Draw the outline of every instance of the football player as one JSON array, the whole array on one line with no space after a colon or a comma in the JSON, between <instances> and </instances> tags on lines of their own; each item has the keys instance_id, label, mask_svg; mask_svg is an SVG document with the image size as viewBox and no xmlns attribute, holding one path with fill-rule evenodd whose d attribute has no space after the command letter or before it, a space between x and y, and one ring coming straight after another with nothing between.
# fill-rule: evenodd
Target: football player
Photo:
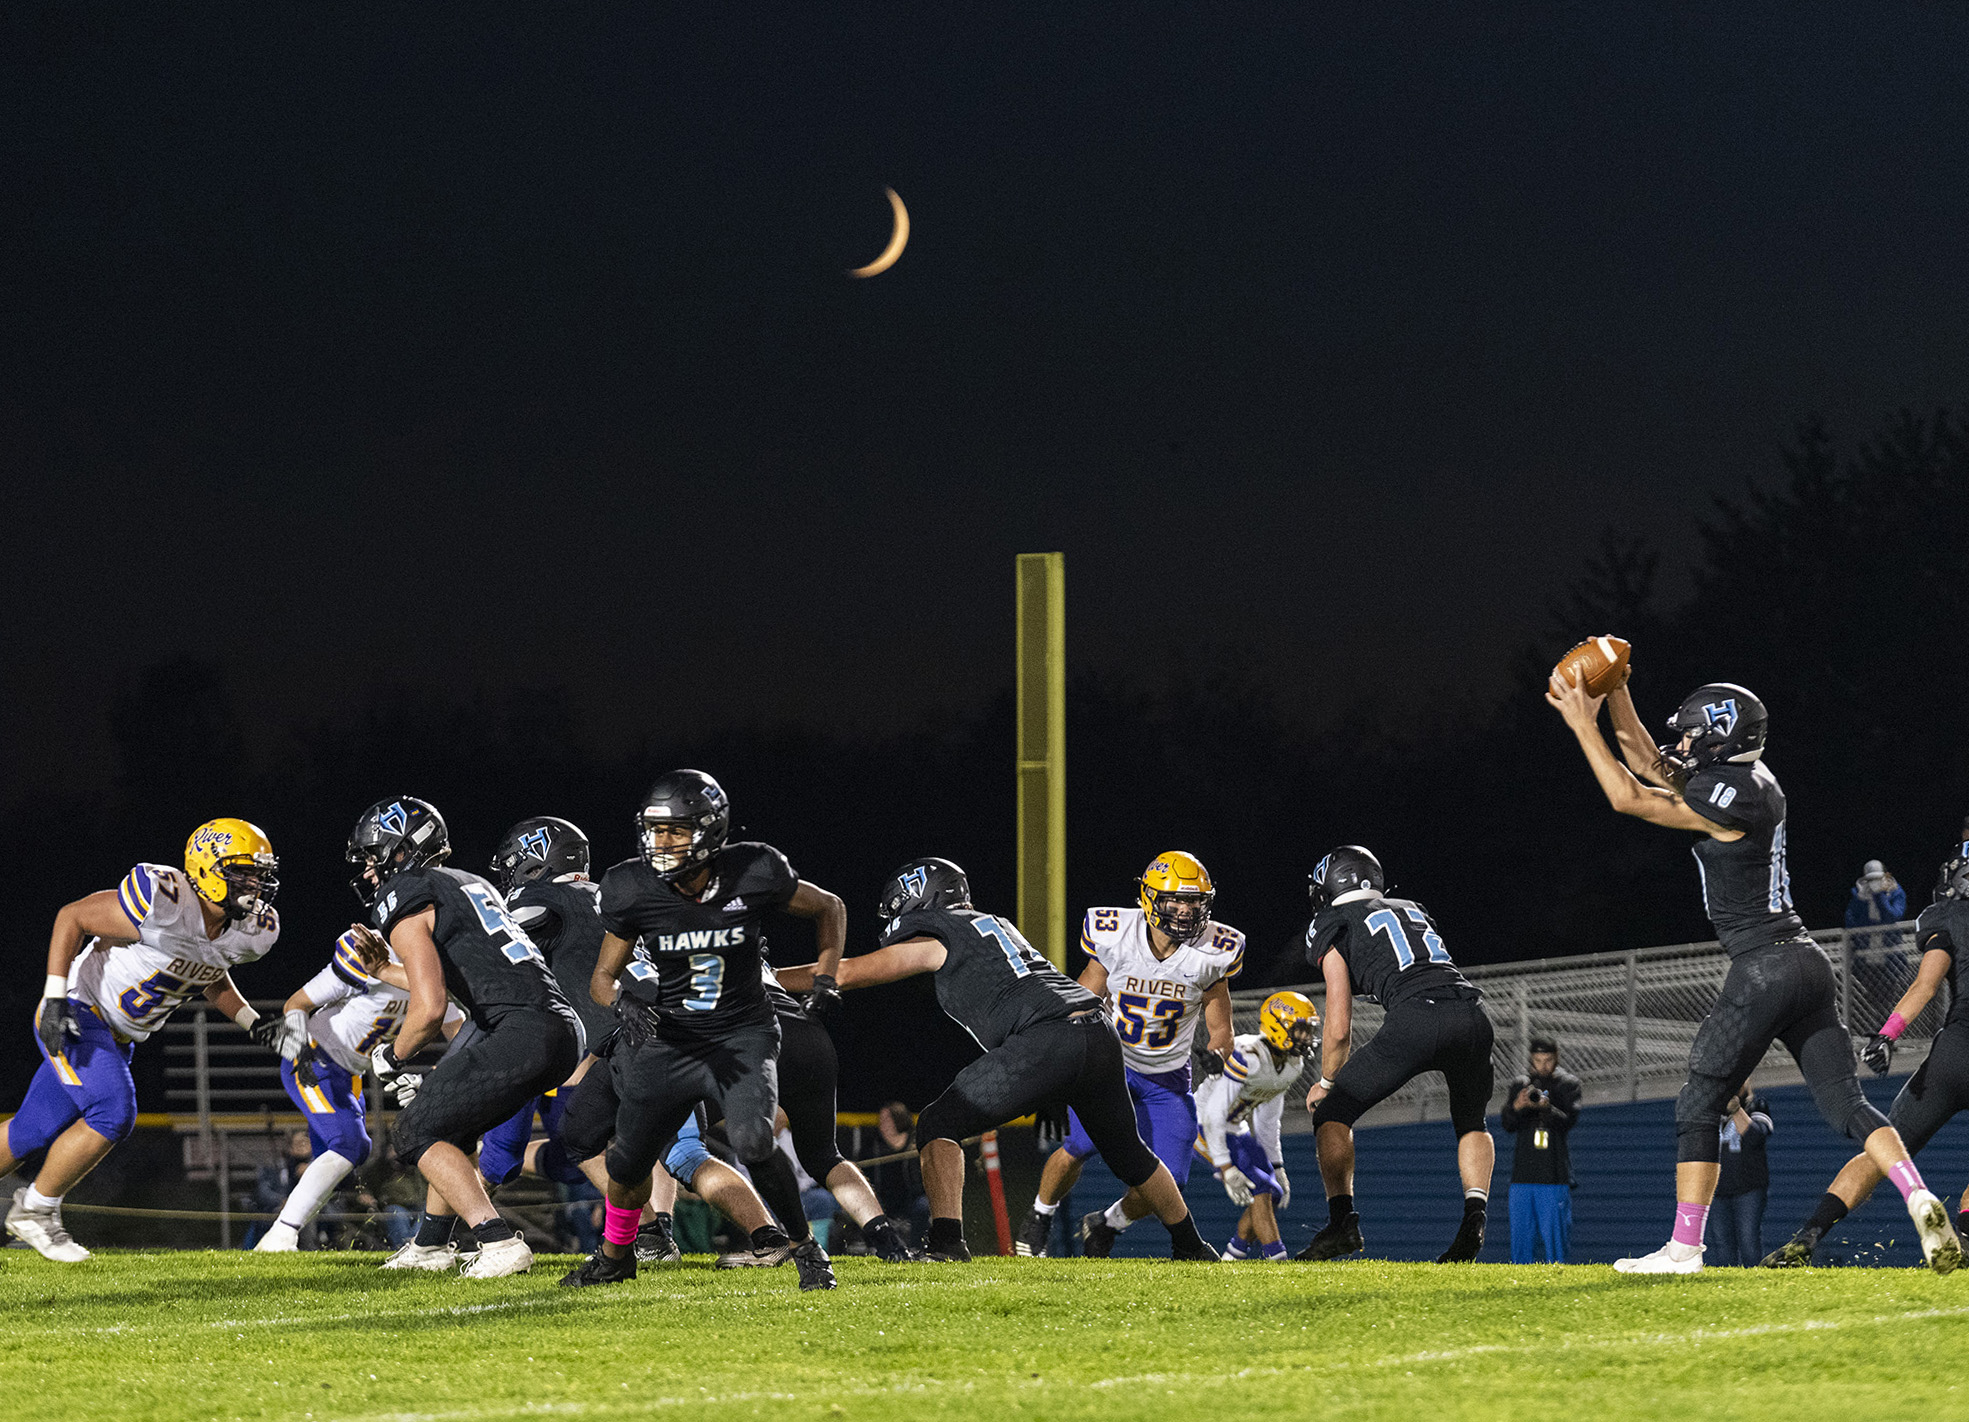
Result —
<instances>
[{"instance_id":1,"label":"football player","mask_svg":"<svg viewBox=\"0 0 1969 1422\"><path fill-rule=\"evenodd\" d=\"M351 884L405 970L411 995L398 1031L372 1048L370 1063L383 1090L405 1105L393 1128L394 1151L406 1166L414 1165L428 1184L427 1205L418 1233L386 1261L384 1267L447 1271L459 1258L451 1235L459 1219L480 1247L462 1276L480 1280L529 1270L533 1252L491 1203L470 1155L482 1134L569 1076L582 1055L582 1027L538 950L491 883L474 874L442 865L451 851L445 822L432 804L406 796L378 802L362 814L348 840L347 858L357 868ZM440 1034L449 999L464 1009L472 1034L426 1075L407 1070L406 1063Z\"/></svg>"},{"instance_id":2,"label":"football player","mask_svg":"<svg viewBox=\"0 0 1969 1422\"><path fill-rule=\"evenodd\" d=\"M508 829L494 852L489 873L513 917L544 956L562 992L582 1022L586 1043L597 1047L614 1027L613 1013L593 1001L589 988L604 933L599 916L599 886L588 877L591 857L590 841L576 825L556 817L525 818ZM574 1184L586 1178L566 1151L561 1138L561 1121L578 1085L597 1060L586 1054L565 1083L522 1106L513 1116L487 1132L480 1144L479 1169L489 1187L508 1183L525 1169L561 1184ZM537 1113L545 1129L545 1140L534 1144L531 1131Z\"/></svg>"},{"instance_id":3,"label":"football player","mask_svg":"<svg viewBox=\"0 0 1969 1422\"><path fill-rule=\"evenodd\" d=\"M254 1246L258 1252L291 1252L299 1248L299 1236L346 1176L366 1159L371 1148L362 1099L362 1076L375 1046L400 1027L410 999L408 978L386 943L368 926L357 924L340 936L327 966L285 1002L282 1013L290 1031L303 1044L294 1059L281 1061L282 1085L307 1122L313 1157L278 1213L277 1220ZM448 1006L443 1035L450 1039L465 1019L457 1006Z\"/></svg>"},{"instance_id":4,"label":"football player","mask_svg":"<svg viewBox=\"0 0 1969 1422\"><path fill-rule=\"evenodd\" d=\"M1284 1094L1301 1074L1317 1036L1318 1014L1312 1001L1296 991L1283 991L1267 997L1260 1010L1260 1033L1236 1037L1221 1073L1213 1074L1196 1094L1201 1126L1194 1148L1212 1165L1232 1201L1244 1210L1223 1257L1234 1260L1248 1258L1256 1248L1268 1262L1286 1259L1276 1215L1290 1204L1290 1182L1284 1169L1281 1136Z\"/></svg>"},{"instance_id":5,"label":"football player","mask_svg":"<svg viewBox=\"0 0 1969 1422\"><path fill-rule=\"evenodd\" d=\"M605 935L589 990L597 1004L616 1003L623 1033L610 1058L611 1084L619 1105L607 1163L606 1238L618 1247L632 1242L655 1166L699 1101L714 1102L735 1153L748 1168L766 1167L775 1151L780 1030L763 982L764 920L775 911L816 920L820 962L813 986L831 990L845 938L846 910L839 897L799 878L781 852L764 843L728 843L731 804L716 780L700 771L678 770L659 777L636 814L639 856L615 865L603 877L600 912ZM817 1287L828 1258L812 1235L797 1242L768 1224L753 1230L756 1263L796 1262L804 1287Z\"/></svg>"},{"instance_id":6,"label":"football player","mask_svg":"<svg viewBox=\"0 0 1969 1422\"><path fill-rule=\"evenodd\" d=\"M47 957L46 985L34 1025L43 1062L0 1141L0 1176L43 1147L48 1153L33 1183L16 1192L5 1220L7 1232L57 1263L85 1261L91 1253L67 1233L60 1214L60 1201L134 1128L137 1096L129 1066L134 1044L152 1035L181 1004L200 994L260 1042L291 1057L299 1048L282 1018L261 1018L231 983L230 968L262 958L278 939L276 860L266 834L244 820L221 817L198 827L187 842L183 869L141 862L114 888L68 903L56 916Z\"/></svg>"},{"instance_id":7,"label":"football player","mask_svg":"<svg viewBox=\"0 0 1969 1422\"><path fill-rule=\"evenodd\" d=\"M1128 1186L1139 1191L1170 1230L1173 1259L1217 1260L1217 1252L1203 1241L1171 1173L1140 1139L1119 1042L1098 997L1054 968L1005 919L973 909L966 874L948 859L917 859L888 879L877 907L885 927L877 951L840 963L840 989L880 985L920 973L933 972L939 1004L985 1049L918 1118L919 1153L931 1214L925 1254L934 1261L969 1261L962 1225L963 1140L1036 1109L1065 1104L1075 1113L1110 1169ZM789 988L801 985L822 965L780 973Z\"/></svg>"},{"instance_id":8,"label":"football player","mask_svg":"<svg viewBox=\"0 0 1969 1422\"><path fill-rule=\"evenodd\" d=\"M1220 1059L1231 1047L1232 1031L1228 981L1241 969L1245 940L1242 932L1211 919L1215 885L1199 860L1183 851L1160 854L1137 882L1138 908L1091 908L1084 919L1081 945L1090 960L1078 981L1108 1002L1122 1051L1140 1134L1180 1187L1187 1183L1198 1118L1191 1077L1191 1050L1200 1018L1208 1028L1208 1049ZM1015 1248L1023 1256L1043 1255L1059 1200L1072 1188L1094 1144L1071 1111L1067 1138L1046 1162L1030 1215ZM1108 1257L1117 1233L1149 1213L1149 1205L1133 1192L1081 1220L1082 1247L1090 1257Z\"/></svg>"},{"instance_id":9,"label":"football player","mask_svg":"<svg viewBox=\"0 0 1969 1422\"><path fill-rule=\"evenodd\" d=\"M1718 1177L1720 1111L1776 1040L1792 1053L1827 1124L1856 1142L1903 1194L1930 1266L1943 1274L1960 1264L1961 1252L1944 1205L1925 1186L1899 1134L1861 1092L1847 1029L1838 1017L1835 974L1792 906L1786 862L1786 801L1775 776L1763 761L1769 719L1764 704L1742 686L1712 682L1686 696L1668 723L1676 744L1662 749L1647 734L1624 683L1605 698L1589 695L1582 680L1554 674L1546 697L1574 732L1603 792L1615 810L1672 830L1692 832L1707 913L1731 962L1723 988L1692 1042L1689 1075L1677 1102L1676 1219L1670 1242L1650 1254L1616 1261L1618 1271L1633 1273L1695 1273L1702 1268L1703 1232ZM1600 733L1598 715L1606 702L1625 765Z\"/></svg>"},{"instance_id":10,"label":"football player","mask_svg":"<svg viewBox=\"0 0 1969 1422\"><path fill-rule=\"evenodd\" d=\"M1880 1076L1890 1070L1896 1041L1933 998L1945 979L1950 987L1950 1007L1943 1026L1932 1041L1927 1058L1897 1095L1887 1115L1911 1154L1918 1154L1942 1127L1969 1104L1969 1003L1959 971L1964 951L1969 948L1969 843L1967 839L1943 866L1932 903L1917 917L1914 939L1920 954L1916 978L1862 1052L1862 1059ZM1884 1177L1868 1153L1859 1154L1845 1165L1797 1236L1761 1261L1768 1267L1807 1266L1821 1237L1868 1197ZM1958 1232L1969 1236L1969 1189L1959 1203Z\"/></svg>"},{"instance_id":11,"label":"football player","mask_svg":"<svg viewBox=\"0 0 1969 1422\"><path fill-rule=\"evenodd\" d=\"M1301 1260L1327 1261L1365 1248L1354 1203L1354 1122L1423 1071L1441 1071L1446 1079L1465 1209L1457 1235L1436 1262L1472 1262L1482 1248L1495 1150L1484 1121L1492 1086L1492 1028L1478 990L1457 970L1433 920L1418 902L1385 897L1386 878L1378 858L1361 846L1347 845L1323 857L1309 879L1309 898L1315 914L1306 934L1306 959L1322 975L1327 991L1321 1075L1307 1095L1307 1108L1313 1112L1319 1164L1328 1199L1329 1221L1297 1256ZM1351 1010L1355 996L1378 1001L1386 1012L1381 1028L1358 1052L1352 1051Z\"/></svg>"}]
</instances>

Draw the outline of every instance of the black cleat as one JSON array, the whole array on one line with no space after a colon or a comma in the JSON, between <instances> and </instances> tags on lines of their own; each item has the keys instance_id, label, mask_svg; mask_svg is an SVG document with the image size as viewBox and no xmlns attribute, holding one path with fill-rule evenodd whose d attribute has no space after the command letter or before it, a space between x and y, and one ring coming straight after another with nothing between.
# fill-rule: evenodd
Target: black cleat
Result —
<instances>
[{"instance_id":1,"label":"black cleat","mask_svg":"<svg viewBox=\"0 0 1969 1422\"><path fill-rule=\"evenodd\" d=\"M1486 1220L1486 1213L1482 1211L1466 1212L1458 1232L1451 1245L1435 1261L1440 1264L1474 1261L1478 1256L1484 1243Z\"/></svg>"},{"instance_id":2,"label":"black cleat","mask_svg":"<svg viewBox=\"0 0 1969 1422\"><path fill-rule=\"evenodd\" d=\"M798 1272L800 1291L834 1290L838 1285L829 1257L817 1240L810 1236L793 1246L791 1257Z\"/></svg>"},{"instance_id":3,"label":"black cleat","mask_svg":"<svg viewBox=\"0 0 1969 1422\"><path fill-rule=\"evenodd\" d=\"M619 1259L611 1257L601 1247L582 1264L560 1280L561 1286L576 1287L611 1284L632 1280L637 1277L637 1258L633 1252Z\"/></svg>"},{"instance_id":4,"label":"black cleat","mask_svg":"<svg viewBox=\"0 0 1969 1422\"><path fill-rule=\"evenodd\" d=\"M638 1261L651 1264L680 1262L682 1257L680 1249L664 1218L658 1217L639 1225L634 1244L634 1256Z\"/></svg>"},{"instance_id":5,"label":"black cleat","mask_svg":"<svg viewBox=\"0 0 1969 1422\"><path fill-rule=\"evenodd\" d=\"M1350 1213L1337 1223L1330 1223L1316 1234L1306 1247L1293 1257L1298 1260L1320 1262L1362 1252L1364 1248L1364 1239L1359 1226L1358 1213Z\"/></svg>"},{"instance_id":6,"label":"black cleat","mask_svg":"<svg viewBox=\"0 0 1969 1422\"><path fill-rule=\"evenodd\" d=\"M1819 1232L1810 1228L1802 1230L1790 1240L1764 1257L1760 1263L1760 1267L1771 1268L1802 1268L1811 1266L1816 1247L1821 1237Z\"/></svg>"},{"instance_id":7,"label":"black cleat","mask_svg":"<svg viewBox=\"0 0 1969 1422\"><path fill-rule=\"evenodd\" d=\"M1021 1227L1013 1252L1019 1257L1045 1257L1052 1230L1053 1216L1033 1211Z\"/></svg>"},{"instance_id":8,"label":"black cleat","mask_svg":"<svg viewBox=\"0 0 1969 1422\"><path fill-rule=\"evenodd\" d=\"M1111 1256L1112 1249L1119 1232L1106 1223L1104 1211L1094 1211L1082 1217L1080 1228L1084 1255L1093 1258L1107 1258Z\"/></svg>"},{"instance_id":9,"label":"black cleat","mask_svg":"<svg viewBox=\"0 0 1969 1422\"><path fill-rule=\"evenodd\" d=\"M1210 1262L1222 1262L1222 1256L1213 1246L1199 1238L1195 1245L1187 1246L1172 1240L1171 1259L1179 1261Z\"/></svg>"},{"instance_id":10,"label":"black cleat","mask_svg":"<svg viewBox=\"0 0 1969 1422\"><path fill-rule=\"evenodd\" d=\"M910 1247L900 1228L891 1220L883 1217L879 1220L872 1220L862 1227L863 1238L873 1253L882 1261L891 1263L922 1262L924 1256Z\"/></svg>"},{"instance_id":11,"label":"black cleat","mask_svg":"<svg viewBox=\"0 0 1969 1422\"><path fill-rule=\"evenodd\" d=\"M718 1269L757 1268L767 1268L778 1267L794 1257L797 1246L789 1240L780 1244L720 1255L713 1266Z\"/></svg>"},{"instance_id":12,"label":"black cleat","mask_svg":"<svg viewBox=\"0 0 1969 1422\"><path fill-rule=\"evenodd\" d=\"M972 1261L972 1255L966 1242L960 1239L951 1244L940 1246L929 1246L921 1257L928 1262L947 1263L968 1263Z\"/></svg>"}]
</instances>

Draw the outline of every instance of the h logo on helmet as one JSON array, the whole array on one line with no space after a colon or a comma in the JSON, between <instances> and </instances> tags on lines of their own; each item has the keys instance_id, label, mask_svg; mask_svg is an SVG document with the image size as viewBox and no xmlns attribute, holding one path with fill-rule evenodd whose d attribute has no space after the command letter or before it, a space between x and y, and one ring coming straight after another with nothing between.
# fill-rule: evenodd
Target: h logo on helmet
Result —
<instances>
[{"instance_id":1,"label":"h logo on helmet","mask_svg":"<svg viewBox=\"0 0 1969 1422\"><path fill-rule=\"evenodd\" d=\"M549 849L547 829L542 827L521 836L517 844L523 857L545 858Z\"/></svg>"},{"instance_id":2,"label":"h logo on helmet","mask_svg":"<svg viewBox=\"0 0 1969 1422\"><path fill-rule=\"evenodd\" d=\"M1316 882L1325 880L1326 875L1332 856L1329 854L1321 858L1314 871L1313 877Z\"/></svg>"},{"instance_id":3,"label":"h logo on helmet","mask_svg":"<svg viewBox=\"0 0 1969 1422\"><path fill-rule=\"evenodd\" d=\"M1719 702L1705 705L1702 710L1706 723L1720 735L1726 737L1731 734L1739 717L1738 701L1732 697Z\"/></svg>"},{"instance_id":4,"label":"h logo on helmet","mask_svg":"<svg viewBox=\"0 0 1969 1422\"><path fill-rule=\"evenodd\" d=\"M928 871L926 866L918 866L904 873L901 880L904 888L910 895L917 896L922 894L927 885Z\"/></svg>"},{"instance_id":5,"label":"h logo on helmet","mask_svg":"<svg viewBox=\"0 0 1969 1422\"><path fill-rule=\"evenodd\" d=\"M401 803L393 803L379 815L379 826L393 835L402 835L407 827L407 813Z\"/></svg>"}]
</instances>

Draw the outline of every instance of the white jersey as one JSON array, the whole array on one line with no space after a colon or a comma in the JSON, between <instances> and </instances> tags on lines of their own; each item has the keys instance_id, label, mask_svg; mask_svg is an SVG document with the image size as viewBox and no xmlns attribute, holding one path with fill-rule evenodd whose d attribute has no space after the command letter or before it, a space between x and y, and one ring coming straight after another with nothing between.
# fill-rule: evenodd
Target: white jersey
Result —
<instances>
[{"instance_id":1,"label":"white jersey","mask_svg":"<svg viewBox=\"0 0 1969 1422\"><path fill-rule=\"evenodd\" d=\"M1224 1073L1208 1078L1196 1092L1200 1127L1199 1142L1214 1166L1221 1169L1232 1162L1225 1139L1232 1134L1255 1133L1272 1165L1283 1163L1280 1135L1286 1093L1307 1065L1303 1053L1287 1053L1281 1061L1261 1035L1251 1034L1237 1036Z\"/></svg>"},{"instance_id":2,"label":"white jersey","mask_svg":"<svg viewBox=\"0 0 1969 1422\"><path fill-rule=\"evenodd\" d=\"M132 941L92 939L70 966L68 995L92 1006L119 1037L141 1041L160 1027L173 1010L225 978L233 966L261 959L273 946L279 934L278 915L271 909L247 918L226 921L216 938L208 938L200 899L183 871L167 866L138 863L117 889L122 909L130 921Z\"/></svg>"},{"instance_id":3,"label":"white jersey","mask_svg":"<svg viewBox=\"0 0 1969 1422\"><path fill-rule=\"evenodd\" d=\"M1158 959L1152 951L1146 914L1139 908L1093 908L1084 919L1081 947L1107 970L1111 1018L1121 1040L1126 1066L1146 1074L1168 1073L1187 1067L1204 992L1241 969L1246 936L1227 925L1211 922L1196 943L1180 945L1168 958Z\"/></svg>"},{"instance_id":4,"label":"white jersey","mask_svg":"<svg viewBox=\"0 0 1969 1422\"><path fill-rule=\"evenodd\" d=\"M368 1069L370 1051L400 1029L410 1000L409 993L371 975L363 966L351 932L341 935L328 965L304 986L303 992L315 1006L307 1024L312 1043L347 1071L358 1075ZM464 1013L455 1003L447 1003L445 1023L463 1020ZM401 965L393 949L389 950L389 962Z\"/></svg>"}]
</instances>

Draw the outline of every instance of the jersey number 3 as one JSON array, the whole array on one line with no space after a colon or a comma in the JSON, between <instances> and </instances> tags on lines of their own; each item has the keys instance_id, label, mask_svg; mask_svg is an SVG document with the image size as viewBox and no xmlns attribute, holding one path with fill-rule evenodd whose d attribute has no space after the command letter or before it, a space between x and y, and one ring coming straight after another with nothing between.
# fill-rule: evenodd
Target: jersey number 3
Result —
<instances>
[{"instance_id":1,"label":"jersey number 3","mask_svg":"<svg viewBox=\"0 0 1969 1422\"><path fill-rule=\"evenodd\" d=\"M1367 917L1364 922L1370 931L1385 934L1391 943L1399 969L1406 970L1417 962L1416 954L1401 919L1393 909L1382 908ZM1408 918L1421 928L1428 962L1448 964L1452 961L1440 937L1431 927L1425 913L1413 906L1404 909Z\"/></svg>"}]
</instances>

